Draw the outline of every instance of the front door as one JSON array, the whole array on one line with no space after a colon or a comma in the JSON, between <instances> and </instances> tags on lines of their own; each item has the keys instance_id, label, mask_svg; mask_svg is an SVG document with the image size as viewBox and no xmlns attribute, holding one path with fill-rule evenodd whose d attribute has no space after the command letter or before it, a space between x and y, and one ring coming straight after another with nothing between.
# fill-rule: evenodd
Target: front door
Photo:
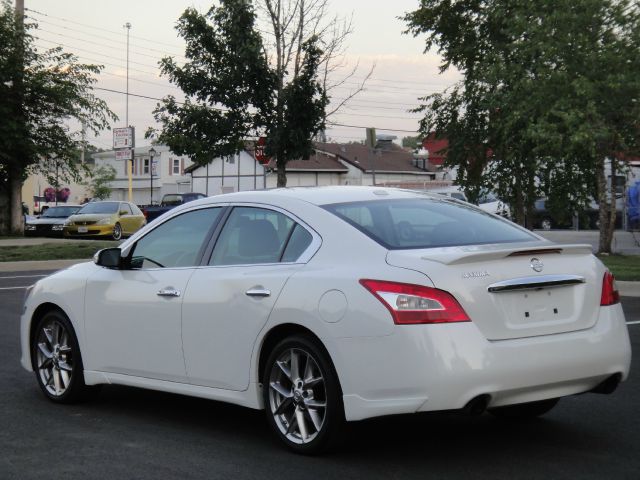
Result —
<instances>
[{"instance_id":1,"label":"front door","mask_svg":"<svg viewBox=\"0 0 640 480\"><path fill-rule=\"evenodd\" d=\"M182 304L187 286L202 256L203 247L211 234L222 208L216 207L193 210L169 219L146 234L132 247L132 259L125 270L101 269L87 281L85 315L89 358L85 359L86 369L173 381L185 381L186 377L181 336Z\"/></svg>"}]
</instances>

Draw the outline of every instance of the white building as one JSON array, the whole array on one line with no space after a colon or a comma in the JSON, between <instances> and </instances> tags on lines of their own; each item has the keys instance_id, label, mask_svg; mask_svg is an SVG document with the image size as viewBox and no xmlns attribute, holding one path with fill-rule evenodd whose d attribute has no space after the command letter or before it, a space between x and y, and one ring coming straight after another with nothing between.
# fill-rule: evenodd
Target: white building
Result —
<instances>
[{"instance_id":1,"label":"white building","mask_svg":"<svg viewBox=\"0 0 640 480\"><path fill-rule=\"evenodd\" d=\"M190 157L177 155L170 151L169 146L159 145L154 145L155 155L153 159L153 167L151 166L149 153L151 146L135 148L134 155L132 182L133 202L139 205L149 204L151 200L151 186L153 182L153 203L159 202L164 194L171 193L182 193L192 191L191 184L191 177L185 173L185 169L192 165ZM96 167L104 165L112 165L116 171L116 178L112 185L111 200L128 200L128 178L127 161L121 160L116 160L114 150L92 154ZM153 180L151 176L153 172Z\"/></svg>"},{"instance_id":2,"label":"white building","mask_svg":"<svg viewBox=\"0 0 640 480\"><path fill-rule=\"evenodd\" d=\"M375 153L370 153L368 148L359 144L343 144L317 143L315 152L308 159L288 161L286 168L288 186L361 185L372 185L374 177L376 185L422 185L436 179L436 171L425 161L416 161L412 154L396 146L390 146L378 149ZM277 187L277 177L275 161L264 166L255 160L253 150L249 148L236 155L225 158L217 158L205 166L192 165L185 170L192 178L193 191L213 195L232 192Z\"/></svg>"}]
</instances>

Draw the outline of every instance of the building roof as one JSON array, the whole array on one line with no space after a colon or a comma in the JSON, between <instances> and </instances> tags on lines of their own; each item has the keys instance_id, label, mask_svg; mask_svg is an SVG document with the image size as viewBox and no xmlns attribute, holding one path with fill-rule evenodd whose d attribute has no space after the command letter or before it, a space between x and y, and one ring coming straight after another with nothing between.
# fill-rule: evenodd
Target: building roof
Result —
<instances>
[{"instance_id":1,"label":"building roof","mask_svg":"<svg viewBox=\"0 0 640 480\"><path fill-rule=\"evenodd\" d=\"M316 150L316 152L309 157L309 159L304 160L300 159L287 161L286 171L305 171L328 172L348 173L348 168L346 167L332 155ZM271 160L267 168L276 168L275 161Z\"/></svg>"},{"instance_id":2,"label":"building roof","mask_svg":"<svg viewBox=\"0 0 640 480\"><path fill-rule=\"evenodd\" d=\"M371 155L367 146L360 144L315 143L318 151L332 154L353 166L365 172L371 172L372 162L374 156L375 172L405 173L416 174L430 174L437 170L428 164L426 170L419 168L413 164L413 155L399 146L392 144L389 148L377 149L375 154Z\"/></svg>"}]
</instances>

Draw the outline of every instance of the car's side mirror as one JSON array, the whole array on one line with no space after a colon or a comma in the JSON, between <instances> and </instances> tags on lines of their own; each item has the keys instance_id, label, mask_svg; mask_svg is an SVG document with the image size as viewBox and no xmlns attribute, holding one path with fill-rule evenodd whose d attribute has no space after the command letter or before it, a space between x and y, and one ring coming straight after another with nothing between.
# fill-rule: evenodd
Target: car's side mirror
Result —
<instances>
[{"instance_id":1,"label":"car's side mirror","mask_svg":"<svg viewBox=\"0 0 640 480\"><path fill-rule=\"evenodd\" d=\"M121 268L122 263L121 252L120 248L107 248L98 251L94 256L93 260L96 265L107 268L116 269Z\"/></svg>"}]
</instances>

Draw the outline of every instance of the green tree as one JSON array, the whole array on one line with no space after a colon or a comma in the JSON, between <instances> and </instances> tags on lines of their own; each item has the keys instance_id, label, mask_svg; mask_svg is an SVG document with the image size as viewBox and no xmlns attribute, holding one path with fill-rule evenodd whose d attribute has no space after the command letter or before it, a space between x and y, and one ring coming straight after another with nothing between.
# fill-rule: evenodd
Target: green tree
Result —
<instances>
[{"instance_id":1,"label":"green tree","mask_svg":"<svg viewBox=\"0 0 640 480\"><path fill-rule=\"evenodd\" d=\"M551 205L569 212L583 209L596 191L601 207L601 251L609 251L614 217L611 210L613 202L604 182L606 158L613 159L613 168L622 152L631 153L637 149L640 88L640 56L638 7L630 2L613 0L548 0L537 2L522 0L489 0L467 1L423 0L419 9L404 16L414 35L427 34L426 48L438 47L443 57L442 71L454 66L462 72L464 79L448 91L426 97L421 109L425 114L421 127L424 133L432 130L450 140L447 162L460 167L460 184L475 192L482 186L495 186L501 196L509 201L519 223L524 224L537 196L547 196Z\"/></svg>"},{"instance_id":2,"label":"green tree","mask_svg":"<svg viewBox=\"0 0 640 480\"><path fill-rule=\"evenodd\" d=\"M93 198L96 198L100 200L105 200L110 197L112 189L111 184L116 178L116 169L110 165L104 165L95 168L90 174L90 179L87 185L92 194Z\"/></svg>"},{"instance_id":3,"label":"green tree","mask_svg":"<svg viewBox=\"0 0 640 480\"><path fill-rule=\"evenodd\" d=\"M23 22L15 13L10 3L4 0L0 6L0 98L0 234L22 232L21 188L29 172L38 170L42 159L55 158L60 162L60 177L79 177L79 166L74 160L74 154L82 142L80 136L69 131L67 121L74 120L84 123L87 128L97 134L102 129L108 127L109 120L116 118L104 102L93 95L91 86L102 67L78 63L77 58L57 48L41 51L34 46L34 38L29 32L37 28L36 24Z\"/></svg>"},{"instance_id":4,"label":"green tree","mask_svg":"<svg viewBox=\"0 0 640 480\"><path fill-rule=\"evenodd\" d=\"M272 59L256 27L256 16L251 3L246 0L222 0L219 7L214 6L204 15L190 7L178 19L177 30L186 43L186 63L178 65L173 58L164 58L161 63L162 72L185 93L186 101L180 104L173 96L167 96L154 112L155 118L163 126L156 139L167 144L175 153L191 155L195 163L204 165L216 157L231 155L243 149L246 137L267 136L266 153L276 158L278 186L286 186L285 164L290 160L309 157L313 148L312 139L316 133L324 129L325 110L327 99L325 88L318 77L319 67L323 59L318 37L314 35L304 36L302 26L292 40L285 35L285 15L292 19L304 16L304 1L296 2L297 16L274 7L270 1L266 1L270 22L274 25L276 50ZM155 137L157 132L149 130L147 136Z\"/></svg>"},{"instance_id":5,"label":"green tree","mask_svg":"<svg viewBox=\"0 0 640 480\"><path fill-rule=\"evenodd\" d=\"M417 149L421 147L422 143L422 136L407 136L402 138L402 146L406 148Z\"/></svg>"}]
</instances>

